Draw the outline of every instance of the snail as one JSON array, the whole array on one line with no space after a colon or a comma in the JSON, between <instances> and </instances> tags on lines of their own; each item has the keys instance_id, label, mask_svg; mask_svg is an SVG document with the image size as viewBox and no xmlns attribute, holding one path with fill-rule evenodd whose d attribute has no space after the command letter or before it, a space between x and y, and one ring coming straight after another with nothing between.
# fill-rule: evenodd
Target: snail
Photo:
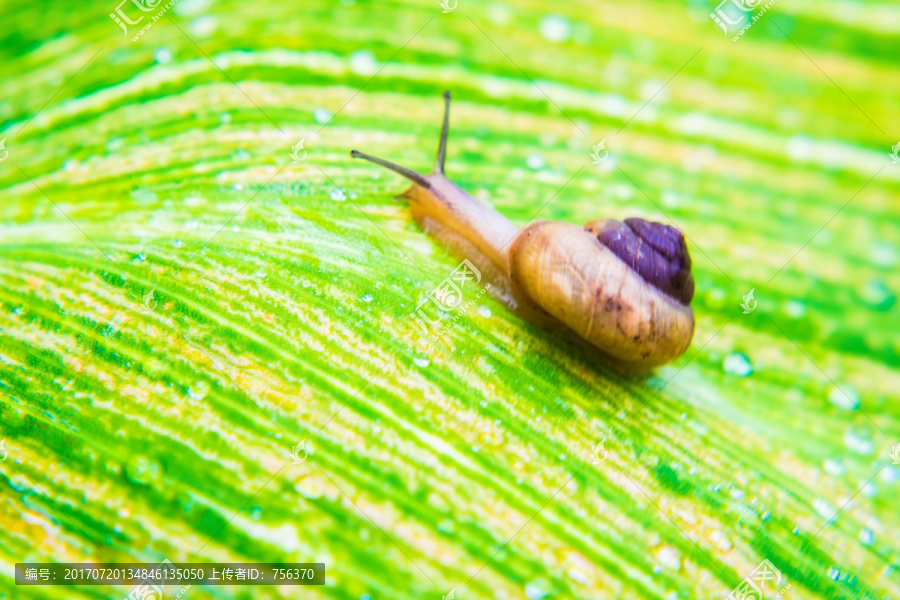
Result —
<instances>
[{"instance_id":1,"label":"snail","mask_svg":"<svg viewBox=\"0 0 900 600\"><path fill-rule=\"evenodd\" d=\"M533 221L520 229L503 215L462 190L446 177L444 168L449 125L450 93L445 91L445 111L435 166L428 176L353 149L350 155L383 166L407 178L413 185L398 197L408 200L414 220L456 256L470 260L492 283L491 291L512 310L538 326L568 328L620 364L641 368L663 365L683 354L692 342L695 320L690 305L694 291L691 260L682 232L674 227L637 218L592 220L581 227L563 222Z\"/></svg>"}]
</instances>

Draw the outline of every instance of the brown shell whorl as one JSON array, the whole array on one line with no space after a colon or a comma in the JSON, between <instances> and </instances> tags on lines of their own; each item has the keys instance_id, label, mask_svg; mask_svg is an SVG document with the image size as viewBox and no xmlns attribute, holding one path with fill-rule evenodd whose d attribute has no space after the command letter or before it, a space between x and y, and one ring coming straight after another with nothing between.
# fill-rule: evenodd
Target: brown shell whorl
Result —
<instances>
[{"instance_id":1,"label":"brown shell whorl","mask_svg":"<svg viewBox=\"0 0 900 600\"><path fill-rule=\"evenodd\" d=\"M593 234L582 227L560 222L539 221L526 225L509 246L509 275L516 288L522 290L532 301L593 345L623 362L651 366L664 364L681 355L691 343L694 327L694 318L691 308L648 282Z\"/></svg>"},{"instance_id":2,"label":"brown shell whorl","mask_svg":"<svg viewBox=\"0 0 900 600\"><path fill-rule=\"evenodd\" d=\"M667 295L686 305L690 305L694 292L694 282L691 271L691 259L683 235L678 228L638 218L629 218L623 222L613 219L596 220L585 224L585 229L597 237L599 241L633 269L646 281Z\"/></svg>"}]
</instances>

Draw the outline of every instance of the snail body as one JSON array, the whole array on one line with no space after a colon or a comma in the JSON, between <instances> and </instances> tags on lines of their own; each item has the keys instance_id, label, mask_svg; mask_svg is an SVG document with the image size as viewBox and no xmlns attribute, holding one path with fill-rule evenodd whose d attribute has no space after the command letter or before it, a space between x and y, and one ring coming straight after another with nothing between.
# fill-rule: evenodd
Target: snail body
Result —
<instances>
[{"instance_id":1,"label":"snail body","mask_svg":"<svg viewBox=\"0 0 900 600\"><path fill-rule=\"evenodd\" d=\"M431 174L424 175L378 158L353 150L350 155L387 167L413 182L403 194L417 223L456 256L470 260L492 284L491 291L516 313L541 326L554 327L561 324L615 360L634 367L651 367L673 361L689 347L694 333L694 316L690 305L694 289L690 257L682 233L673 227L640 219L598 219L579 226L562 222L534 221L521 229L500 213L465 192L445 176L444 167L449 121L449 92L445 94L445 114L435 167Z\"/></svg>"}]
</instances>

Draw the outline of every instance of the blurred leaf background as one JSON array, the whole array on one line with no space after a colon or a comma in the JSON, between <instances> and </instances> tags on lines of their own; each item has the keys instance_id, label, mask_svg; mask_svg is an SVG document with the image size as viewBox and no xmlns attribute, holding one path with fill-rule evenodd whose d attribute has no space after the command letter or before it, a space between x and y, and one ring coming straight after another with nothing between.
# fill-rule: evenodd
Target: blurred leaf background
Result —
<instances>
[{"instance_id":1,"label":"blurred leaf background","mask_svg":"<svg viewBox=\"0 0 900 600\"><path fill-rule=\"evenodd\" d=\"M180 0L135 43L111 20L115 2L22 3L0 0L0 133L9 154L0 166L0 434L9 456L0 464L0 598L122 598L128 589L14 587L14 562L209 561L325 562L328 584L320 588L191 588L189 598L439 598L455 588L456 598L723 598L765 558L783 572L787 598L889 598L900 593L897 498L900 473L888 453L900 441L898 307L900 244L900 169L888 155L900 136L897 3L780 1L735 43L712 22L708 2L461 2L448 14L435 1L270 2ZM645 375L624 375L484 297L435 344L424 343L408 314L459 262L416 227L397 195L406 185L399 177L347 156L354 147L423 171L433 162L445 88L454 93L447 171L453 180L522 225L534 216L570 222L637 216L676 224L688 235L695 264L697 330L693 347L678 362ZM603 139L611 155L600 165L591 164L590 149ZM290 148L303 138L308 157L291 165ZM752 287L759 307L744 315L740 300ZM291 448L305 439L308 459L292 465ZM592 465L592 447L605 438L608 457Z\"/></svg>"}]
</instances>

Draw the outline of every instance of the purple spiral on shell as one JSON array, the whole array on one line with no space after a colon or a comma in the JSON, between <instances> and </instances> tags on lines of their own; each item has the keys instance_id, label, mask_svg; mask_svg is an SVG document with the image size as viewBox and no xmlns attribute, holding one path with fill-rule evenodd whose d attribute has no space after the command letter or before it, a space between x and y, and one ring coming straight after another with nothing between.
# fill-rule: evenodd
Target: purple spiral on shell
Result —
<instances>
[{"instance_id":1,"label":"purple spiral on shell","mask_svg":"<svg viewBox=\"0 0 900 600\"><path fill-rule=\"evenodd\" d=\"M690 305L694 292L694 282L691 271L691 259L682 232L674 227L638 218L629 218L623 222L611 219L603 222L593 222L586 225L587 230L596 235L598 240L650 284L685 305Z\"/></svg>"}]
</instances>

